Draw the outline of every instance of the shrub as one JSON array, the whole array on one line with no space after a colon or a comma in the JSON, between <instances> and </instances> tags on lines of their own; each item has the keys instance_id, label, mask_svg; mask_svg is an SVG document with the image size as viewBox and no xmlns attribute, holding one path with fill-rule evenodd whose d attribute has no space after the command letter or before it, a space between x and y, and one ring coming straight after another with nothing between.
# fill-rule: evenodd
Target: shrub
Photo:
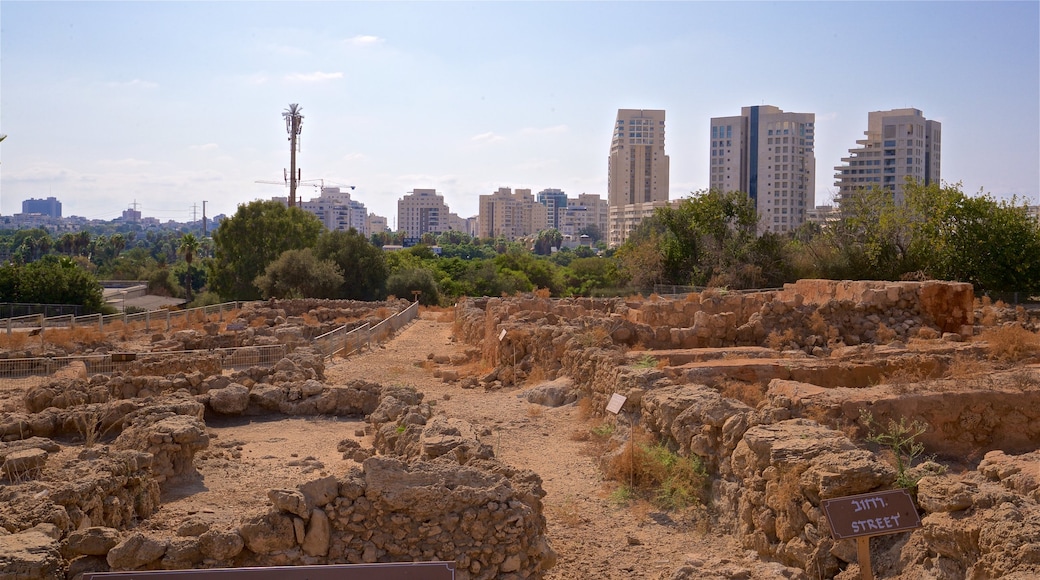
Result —
<instances>
[{"instance_id":1,"label":"shrub","mask_svg":"<svg viewBox=\"0 0 1040 580\"><path fill-rule=\"evenodd\" d=\"M682 509L702 503L708 479L707 472L697 456L684 457L677 454L661 442L648 441L645 434L633 432L626 446L615 455L606 467L608 477L627 485L633 493L648 499L661 509Z\"/></svg>"},{"instance_id":2,"label":"shrub","mask_svg":"<svg viewBox=\"0 0 1040 580\"><path fill-rule=\"evenodd\" d=\"M867 441L877 444L890 450L896 462L897 476L895 485L908 489L916 488L918 479L907 472L914 460L924 453L924 445L916 439L928 430L928 424L920 420L907 421L906 417L901 417L898 422L891 418L883 428L877 423L869 411L863 411L861 417L868 430Z\"/></svg>"},{"instance_id":3,"label":"shrub","mask_svg":"<svg viewBox=\"0 0 1040 580\"><path fill-rule=\"evenodd\" d=\"M1017 362L1035 355L1040 354L1040 335L1029 331L1017 324L1011 324L984 331L979 338L987 343L987 349L990 359L1005 362Z\"/></svg>"}]
</instances>

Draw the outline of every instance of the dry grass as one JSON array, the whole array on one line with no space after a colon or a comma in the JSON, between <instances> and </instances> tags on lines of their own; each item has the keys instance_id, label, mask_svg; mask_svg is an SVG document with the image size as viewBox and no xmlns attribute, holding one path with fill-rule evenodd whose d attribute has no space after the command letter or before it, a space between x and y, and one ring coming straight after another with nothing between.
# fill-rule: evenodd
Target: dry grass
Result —
<instances>
[{"instance_id":1,"label":"dry grass","mask_svg":"<svg viewBox=\"0 0 1040 580\"><path fill-rule=\"evenodd\" d=\"M595 415L594 403L591 397L586 396L581 398L577 401L578 415L579 419L583 421L587 421Z\"/></svg>"},{"instance_id":2,"label":"dry grass","mask_svg":"<svg viewBox=\"0 0 1040 580\"><path fill-rule=\"evenodd\" d=\"M603 348L612 345L613 341L611 337L611 333L605 328L601 326L597 326L576 335L577 342L585 347L598 347Z\"/></svg>"},{"instance_id":3,"label":"dry grass","mask_svg":"<svg viewBox=\"0 0 1040 580\"><path fill-rule=\"evenodd\" d=\"M536 404L528 404L526 410L526 415L530 418L539 418L543 416L544 412L544 407L540 405Z\"/></svg>"},{"instance_id":4,"label":"dry grass","mask_svg":"<svg viewBox=\"0 0 1040 580\"><path fill-rule=\"evenodd\" d=\"M987 350L990 359L1008 363L1018 362L1034 356L1040 355L1040 335L1029 331L1016 324L1013 324L985 330L978 339L985 341L987 345Z\"/></svg>"},{"instance_id":5,"label":"dry grass","mask_svg":"<svg viewBox=\"0 0 1040 580\"><path fill-rule=\"evenodd\" d=\"M29 341L30 336L28 332L12 332L10 335L5 332L0 333L0 349L7 350L19 350L25 348Z\"/></svg>"},{"instance_id":6,"label":"dry grass","mask_svg":"<svg viewBox=\"0 0 1040 580\"><path fill-rule=\"evenodd\" d=\"M661 443L653 440L645 430L634 428L625 447L611 459L605 467L605 476L620 483L622 487L633 494L628 500L639 498L651 501L661 509L683 509L703 503L708 476L698 458L679 456Z\"/></svg>"},{"instance_id":7,"label":"dry grass","mask_svg":"<svg viewBox=\"0 0 1040 580\"><path fill-rule=\"evenodd\" d=\"M456 367L458 374L460 378L482 376L487 374L492 371L494 367L490 364L482 360L477 360L468 362Z\"/></svg>"},{"instance_id":8,"label":"dry grass","mask_svg":"<svg viewBox=\"0 0 1040 580\"><path fill-rule=\"evenodd\" d=\"M536 288L533 293L534 293L535 297L547 299L551 297L551 293L550 289L546 288Z\"/></svg>"},{"instance_id":9,"label":"dry grass","mask_svg":"<svg viewBox=\"0 0 1040 580\"><path fill-rule=\"evenodd\" d=\"M955 354L945 374L945 378L958 380L973 379L990 374L994 371L993 364L972 354L963 352Z\"/></svg>"},{"instance_id":10,"label":"dry grass","mask_svg":"<svg viewBox=\"0 0 1040 580\"><path fill-rule=\"evenodd\" d=\"M455 311L454 307L426 306L420 306L419 314L422 319L445 323L455 322Z\"/></svg>"},{"instance_id":11,"label":"dry grass","mask_svg":"<svg viewBox=\"0 0 1040 580\"><path fill-rule=\"evenodd\" d=\"M889 328L883 323L879 323L878 327L875 334L877 343L882 344L886 344L891 342L897 338L897 333L893 330Z\"/></svg>"},{"instance_id":12,"label":"dry grass","mask_svg":"<svg viewBox=\"0 0 1040 580\"><path fill-rule=\"evenodd\" d=\"M762 386L737 380L729 379L718 382L716 388L721 395L727 398L738 400L755 409L766 398L765 394L765 390Z\"/></svg>"},{"instance_id":13,"label":"dry grass","mask_svg":"<svg viewBox=\"0 0 1040 580\"><path fill-rule=\"evenodd\" d=\"M75 348L84 346L100 344L105 342L106 336L94 326L86 327L81 325L80 327L70 328L51 329L47 330L43 333L43 338L45 342L64 349Z\"/></svg>"},{"instance_id":14,"label":"dry grass","mask_svg":"<svg viewBox=\"0 0 1040 580\"><path fill-rule=\"evenodd\" d=\"M524 381L524 385L535 385L547 381L547 374L545 368L539 364L534 364Z\"/></svg>"},{"instance_id":15,"label":"dry grass","mask_svg":"<svg viewBox=\"0 0 1040 580\"><path fill-rule=\"evenodd\" d=\"M810 331L817 336L829 337L832 329L831 325L826 320L820 312L817 310L813 312L808 321Z\"/></svg>"},{"instance_id":16,"label":"dry grass","mask_svg":"<svg viewBox=\"0 0 1040 580\"><path fill-rule=\"evenodd\" d=\"M779 352L785 350L791 343L795 341L796 336L793 329L787 328L782 334L774 330L770 332L766 339L766 345L770 348Z\"/></svg>"},{"instance_id":17,"label":"dry grass","mask_svg":"<svg viewBox=\"0 0 1040 580\"><path fill-rule=\"evenodd\" d=\"M582 514L583 510L574 497L569 495L563 498L562 502L558 505L551 506L549 510L553 520L568 528L575 528L585 523L585 519Z\"/></svg>"}]
</instances>

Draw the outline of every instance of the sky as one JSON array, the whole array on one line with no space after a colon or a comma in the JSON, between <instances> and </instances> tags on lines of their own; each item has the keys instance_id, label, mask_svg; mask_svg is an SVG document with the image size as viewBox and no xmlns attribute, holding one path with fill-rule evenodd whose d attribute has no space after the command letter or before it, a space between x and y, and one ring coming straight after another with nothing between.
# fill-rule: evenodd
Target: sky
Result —
<instances>
[{"instance_id":1,"label":"sky","mask_svg":"<svg viewBox=\"0 0 1040 580\"><path fill-rule=\"evenodd\" d=\"M416 188L436 188L453 212L465 217L478 213L478 196L501 188L562 189L569 195L606 194L609 141L618 109L666 109L666 152L670 157L670 195L674 200L707 187L711 117L739 115L742 106L767 104L816 115L816 205L834 197L834 168L864 134L868 111L913 107L942 124L942 180L961 183L965 192L1040 199L1040 2L204 2L58 2L3 0L0 4L0 132L9 135L0 145L0 216L20 213L22 200L53 196L63 203L63 215L109 220L134 206L147 217L184 222L218 214L233 215L240 203L287 195L282 169L289 167L289 146L282 111L297 102L304 116L298 161L304 183L297 192L303 200L318 196L320 186L355 186L351 196L394 224L397 200Z\"/></svg>"}]
</instances>

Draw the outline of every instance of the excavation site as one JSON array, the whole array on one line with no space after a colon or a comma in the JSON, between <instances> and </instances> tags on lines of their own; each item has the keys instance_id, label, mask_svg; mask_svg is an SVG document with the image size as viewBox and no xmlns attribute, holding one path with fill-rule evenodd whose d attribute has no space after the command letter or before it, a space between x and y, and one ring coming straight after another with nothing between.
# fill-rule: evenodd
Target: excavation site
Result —
<instances>
[{"instance_id":1,"label":"excavation site","mask_svg":"<svg viewBox=\"0 0 1040 580\"><path fill-rule=\"evenodd\" d=\"M461 300L451 308L427 308L410 301L270 300L103 320L0 329L0 579L79 579L88 573L436 561L450 563L458 580L504 579L817 580L875 578L910 580L1033 579L1040 573L1040 310L977 298L969 283L802 280L773 291L711 290L682 295L617 298L549 298L547 293ZM831 507L854 500L853 534L841 531ZM870 512L894 493L908 498L908 510L890 515Z\"/></svg>"}]
</instances>

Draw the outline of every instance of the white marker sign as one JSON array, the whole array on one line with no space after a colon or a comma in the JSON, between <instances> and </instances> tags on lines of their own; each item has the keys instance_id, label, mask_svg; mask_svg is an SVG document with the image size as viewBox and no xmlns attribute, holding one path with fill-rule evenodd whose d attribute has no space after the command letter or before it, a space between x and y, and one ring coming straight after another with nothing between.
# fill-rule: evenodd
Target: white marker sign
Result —
<instances>
[{"instance_id":1,"label":"white marker sign","mask_svg":"<svg viewBox=\"0 0 1040 580\"><path fill-rule=\"evenodd\" d=\"M506 329L502 329L501 333L500 333L498 338L500 342L504 339L507 333Z\"/></svg>"},{"instance_id":2,"label":"white marker sign","mask_svg":"<svg viewBox=\"0 0 1040 580\"><path fill-rule=\"evenodd\" d=\"M614 414L618 414L627 400L626 396L616 393L614 393L606 406L606 410Z\"/></svg>"}]
</instances>

